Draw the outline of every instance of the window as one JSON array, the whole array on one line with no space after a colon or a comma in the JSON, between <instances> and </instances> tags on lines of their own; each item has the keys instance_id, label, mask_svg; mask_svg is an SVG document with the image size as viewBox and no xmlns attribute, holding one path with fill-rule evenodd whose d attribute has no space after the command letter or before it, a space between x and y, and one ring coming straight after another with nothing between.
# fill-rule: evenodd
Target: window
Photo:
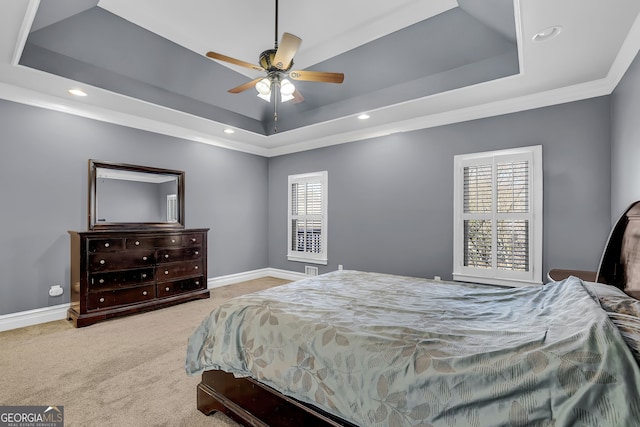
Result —
<instances>
[{"instance_id":1,"label":"window","mask_svg":"<svg viewBox=\"0 0 640 427\"><path fill-rule=\"evenodd\" d=\"M167 211L167 222L178 222L177 203L177 194L170 194L166 196L167 206L166 213Z\"/></svg>"},{"instance_id":2,"label":"window","mask_svg":"<svg viewBox=\"0 0 640 427\"><path fill-rule=\"evenodd\" d=\"M454 280L514 286L542 284L542 146L522 148L455 156L454 161Z\"/></svg>"},{"instance_id":3,"label":"window","mask_svg":"<svg viewBox=\"0 0 640 427\"><path fill-rule=\"evenodd\" d=\"M308 262L327 265L327 171L288 176L288 260L294 261Z\"/></svg>"}]
</instances>

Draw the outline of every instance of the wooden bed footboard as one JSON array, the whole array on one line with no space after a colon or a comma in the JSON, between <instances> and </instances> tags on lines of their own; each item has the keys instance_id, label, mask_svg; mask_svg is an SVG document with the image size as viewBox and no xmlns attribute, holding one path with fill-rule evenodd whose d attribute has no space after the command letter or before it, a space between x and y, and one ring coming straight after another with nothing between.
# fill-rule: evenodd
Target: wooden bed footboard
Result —
<instances>
[{"instance_id":1,"label":"wooden bed footboard","mask_svg":"<svg viewBox=\"0 0 640 427\"><path fill-rule=\"evenodd\" d=\"M201 381L197 388L197 409L207 415L217 411L222 412L235 421L245 426L258 427L323 427L327 426L338 427L357 427L353 424L340 419L319 409L303 403L284 395L269 387L262 384L251 378L236 378L231 374L217 370L203 372Z\"/></svg>"}]
</instances>

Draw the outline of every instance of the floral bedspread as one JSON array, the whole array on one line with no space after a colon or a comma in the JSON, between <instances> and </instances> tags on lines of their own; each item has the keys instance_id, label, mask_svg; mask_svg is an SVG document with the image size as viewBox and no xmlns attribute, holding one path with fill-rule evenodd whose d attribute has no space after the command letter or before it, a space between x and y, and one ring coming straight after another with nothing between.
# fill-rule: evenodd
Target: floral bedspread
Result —
<instances>
[{"instance_id":1,"label":"floral bedspread","mask_svg":"<svg viewBox=\"0 0 640 427\"><path fill-rule=\"evenodd\" d=\"M289 396L314 405L360 426L633 426L640 418L640 369L617 329L577 277L535 288L505 288L468 284L451 284L408 277L351 271L338 271L232 299L215 309L189 337L185 369L191 376L210 369L221 369L239 376L251 376Z\"/></svg>"}]
</instances>

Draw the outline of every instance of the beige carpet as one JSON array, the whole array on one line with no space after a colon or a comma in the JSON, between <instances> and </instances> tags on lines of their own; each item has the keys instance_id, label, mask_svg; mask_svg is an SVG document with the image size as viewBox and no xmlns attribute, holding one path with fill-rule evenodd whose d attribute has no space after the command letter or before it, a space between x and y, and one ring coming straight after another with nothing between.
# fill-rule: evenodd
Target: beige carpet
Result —
<instances>
[{"instance_id":1,"label":"beige carpet","mask_svg":"<svg viewBox=\"0 0 640 427\"><path fill-rule=\"evenodd\" d=\"M220 413L207 417L196 409L196 388L200 377L188 377L184 370L184 363L187 339L204 317L220 303L234 296L283 284L288 281L272 278L263 278L211 290L211 299L195 301L164 309L107 321L76 330L68 321L59 321L0 333L0 405L64 405L65 426L188 426L229 427L238 425Z\"/></svg>"}]
</instances>

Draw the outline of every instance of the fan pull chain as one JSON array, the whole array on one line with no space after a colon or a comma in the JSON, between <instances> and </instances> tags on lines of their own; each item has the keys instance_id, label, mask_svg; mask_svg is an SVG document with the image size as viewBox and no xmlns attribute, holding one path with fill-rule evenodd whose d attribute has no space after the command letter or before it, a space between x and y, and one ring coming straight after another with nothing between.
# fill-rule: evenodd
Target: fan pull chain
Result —
<instances>
[{"instance_id":1,"label":"fan pull chain","mask_svg":"<svg viewBox=\"0 0 640 427\"><path fill-rule=\"evenodd\" d=\"M278 132L277 128L277 100L275 100L276 102L274 102L274 133L276 133ZM275 96L274 97L275 99Z\"/></svg>"}]
</instances>

